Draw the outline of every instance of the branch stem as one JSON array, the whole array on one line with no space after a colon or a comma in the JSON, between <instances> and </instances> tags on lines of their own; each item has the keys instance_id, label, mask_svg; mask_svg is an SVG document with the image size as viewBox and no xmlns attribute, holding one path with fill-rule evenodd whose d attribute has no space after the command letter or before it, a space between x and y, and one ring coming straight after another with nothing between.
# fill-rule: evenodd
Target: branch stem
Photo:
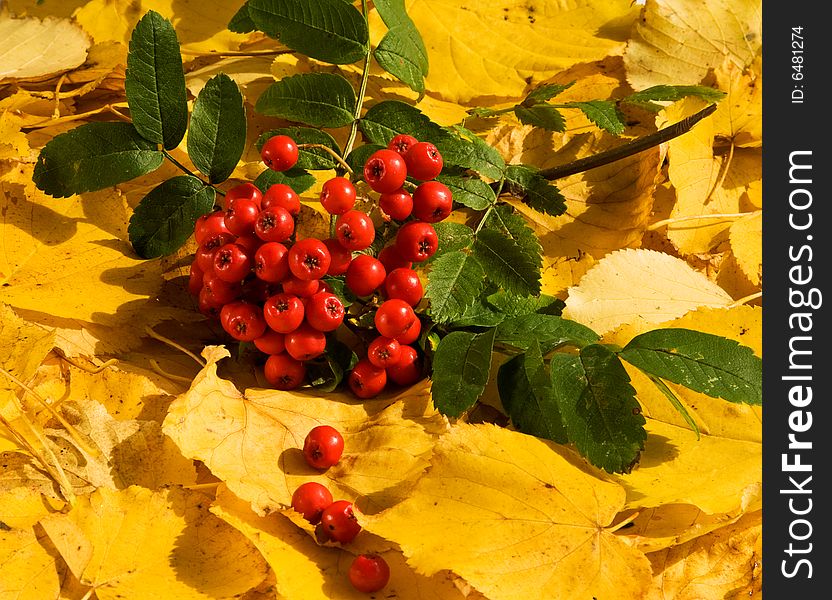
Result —
<instances>
[{"instance_id":1,"label":"branch stem","mask_svg":"<svg viewBox=\"0 0 832 600\"><path fill-rule=\"evenodd\" d=\"M367 52L364 58L364 63L357 98L356 107L353 120L347 141L344 148L343 157L346 158L352 150L358 133L358 127L369 78L371 60L370 59L370 51L369 46ZM362 13L369 28L368 15L368 5L367 0L362 0Z\"/></svg>"}]
</instances>

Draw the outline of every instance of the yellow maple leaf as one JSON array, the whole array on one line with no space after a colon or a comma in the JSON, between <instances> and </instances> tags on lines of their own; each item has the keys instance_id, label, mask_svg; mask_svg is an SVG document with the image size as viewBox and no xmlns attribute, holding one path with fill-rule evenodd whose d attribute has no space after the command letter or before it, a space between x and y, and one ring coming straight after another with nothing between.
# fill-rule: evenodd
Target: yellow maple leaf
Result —
<instances>
[{"instance_id":1,"label":"yellow maple leaf","mask_svg":"<svg viewBox=\"0 0 832 600\"><path fill-rule=\"evenodd\" d=\"M729 239L733 256L743 274L753 286L760 286L762 278L762 212L753 212L739 219L732 224L729 233Z\"/></svg>"},{"instance_id":2,"label":"yellow maple leaf","mask_svg":"<svg viewBox=\"0 0 832 600\"><path fill-rule=\"evenodd\" d=\"M727 97L720 102L713 116L717 134L727 136L736 147L758 147L762 145L762 96L763 92L762 71L762 57L759 51L753 62L745 70L727 59L715 72L719 89L727 92Z\"/></svg>"},{"instance_id":3,"label":"yellow maple leaf","mask_svg":"<svg viewBox=\"0 0 832 600\"><path fill-rule=\"evenodd\" d=\"M251 502L254 509L261 513L289 506L295 487L310 479L324 483L333 493L354 501L366 512L377 511L396 502L406 494L412 482L427 465L425 455L430 452L436 435L446 429L447 421L432 406L427 385L423 382L396 395L388 394L366 402L359 402L348 392L320 395L314 392L284 392L267 389L248 389L242 394L232 382L218 377L216 362L230 355L224 347L214 346L202 351L208 365L196 376L190 389L171 404L163 429L177 444L185 456L200 460L238 496ZM327 424L337 428L345 438L345 451L339 463L322 474L308 466L301 452L307 431L320 424Z\"/></svg>"},{"instance_id":4,"label":"yellow maple leaf","mask_svg":"<svg viewBox=\"0 0 832 600\"><path fill-rule=\"evenodd\" d=\"M67 567L43 531L37 532L32 529L0 528L0 598L13 598L17 600L42 600L46 598L59 598L62 584L67 574Z\"/></svg>"},{"instance_id":5,"label":"yellow maple leaf","mask_svg":"<svg viewBox=\"0 0 832 600\"><path fill-rule=\"evenodd\" d=\"M80 26L70 20L53 17L47 17L41 20L35 17L25 18L14 18L0 12L0 83L36 79L73 69L84 63L91 41Z\"/></svg>"},{"instance_id":6,"label":"yellow maple leaf","mask_svg":"<svg viewBox=\"0 0 832 600\"><path fill-rule=\"evenodd\" d=\"M649 578L644 556L605 528L624 504L624 490L563 448L552 443L495 426L458 424L437 443L429 471L421 478L410 496L399 504L375 516L362 516L359 520L370 531L400 544L409 561L420 573L433 574L447 568L460 576L491 600L552 598L571 599L594 597L625 599L642 597Z\"/></svg>"},{"instance_id":7,"label":"yellow maple leaf","mask_svg":"<svg viewBox=\"0 0 832 600\"><path fill-rule=\"evenodd\" d=\"M103 488L80 498L67 514L47 516L39 522L72 571L84 585L94 587L99 600L122 598L153 598L163 589L169 596L183 599L232 598L256 586L266 577L268 567L259 552L240 534L208 511L208 496L175 488L157 493L137 486L117 491Z\"/></svg>"}]
</instances>

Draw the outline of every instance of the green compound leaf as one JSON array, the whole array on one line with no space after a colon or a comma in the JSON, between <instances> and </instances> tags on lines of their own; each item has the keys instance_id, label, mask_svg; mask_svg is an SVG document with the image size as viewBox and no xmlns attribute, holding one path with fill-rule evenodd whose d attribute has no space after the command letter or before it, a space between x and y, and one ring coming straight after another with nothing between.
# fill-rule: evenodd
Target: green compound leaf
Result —
<instances>
[{"instance_id":1,"label":"green compound leaf","mask_svg":"<svg viewBox=\"0 0 832 600\"><path fill-rule=\"evenodd\" d=\"M498 325L496 335L498 341L523 351L527 350L534 344L538 344L544 354L561 346L570 345L581 347L593 344L598 341L599 337L597 333L582 324L554 315L534 313L530 313L514 317L506 318Z\"/></svg>"},{"instance_id":2,"label":"green compound leaf","mask_svg":"<svg viewBox=\"0 0 832 600\"><path fill-rule=\"evenodd\" d=\"M536 104L529 106L525 106L521 104L514 107L514 112L516 116L521 123L537 127L554 132L563 132L565 129L565 120L561 112L556 108L547 104Z\"/></svg>"},{"instance_id":3,"label":"green compound leaf","mask_svg":"<svg viewBox=\"0 0 832 600\"><path fill-rule=\"evenodd\" d=\"M256 101L255 109L263 115L282 118L318 127L335 128L351 124L354 120L356 105L355 91L349 82L341 75L326 73L304 73L283 78L269 86Z\"/></svg>"},{"instance_id":4,"label":"green compound leaf","mask_svg":"<svg viewBox=\"0 0 832 600\"><path fill-rule=\"evenodd\" d=\"M521 432L562 443L568 442L566 430L561 418L548 368L545 363L539 346L535 341L525 353L516 356L500 366L497 376L497 385L502 405L515 427Z\"/></svg>"},{"instance_id":5,"label":"green compound leaf","mask_svg":"<svg viewBox=\"0 0 832 600\"><path fill-rule=\"evenodd\" d=\"M762 404L762 359L756 356L751 349L733 340L716 335L680 328L669 328L650 331L633 338L618 354L621 358L647 373L711 396L737 403Z\"/></svg>"},{"instance_id":6,"label":"green compound leaf","mask_svg":"<svg viewBox=\"0 0 832 600\"><path fill-rule=\"evenodd\" d=\"M477 260L471 255L458 251L446 253L432 263L428 281L425 291L425 297L430 300L430 314L435 322L442 323L454 320L464 314L465 310L472 305L484 287L485 279L485 272Z\"/></svg>"},{"instance_id":7,"label":"green compound leaf","mask_svg":"<svg viewBox=\"0 0 832 600\"><path fill-rule=\"evenodd\" d=\"M253 32L256 30L256 26L248 11L248 2L245 2L232 17L227 27L230 31L243 34Z\"/></svg>"},{"instance_id":8,"label":"green compound leaf","mask_svg":"<svg viewBox=\"0 0 832 600\"><path fill-rule=\"evenodd\" d=\"M540 293L541 265L540 254L532 254L511 238L498 231L489 229L482 229L477 235L473 248L474 254L486 270L489 280L509 291L518 294L536 294Z\"/></svg>"},{"instance_id":9,"label":"green compound leaf","mask_svg":"<svg viewBox=\"0 0 832 600\"><path fill-rule=\"evenodd\" d=\"M579 355L556 353L549 362L554 394L570 442L593 464L611 473L628 473L637 462L646 440L645 421L626 371L615 353L600 344L593 344L582 349Z\"/></svg>"},{"instance_id":10,"label":"green compound leaf","mask_svg":"<svg viewBox=\"0 0 832 600\"><path fill-rule=\"evenodd\" d=\"M169 150L178 146L184 136L188 122L187 92L179 44L173 25L158 13L150 9L135 26L130 40L125 79L125 91L133 123L137 131L148 140L162 145Z\"/></svg>"},{"instance_id":11,"label":"green compound leaf","mask_svg":"<svg viewBox=\"0 0 832 600\"><path fill-rule=\"evenodd\" d=\"M451 137L450 133L439 125L433 122L417 108L410 104L396 100L386 100L378 103L369 108L358 124L368 142L386 147L396 134L409 134L422 141L429 141L435 144L439 141Z\"/></svg>"},{"instance_id":12,"label":"green compound leaf","mask_svg":"<svg viewBox=\"0 0 832 600\"><path fill-rule=\"evenodd\" d=\"M489 377L494 338L494 328L479 334L460 331L455 331L442 338L433 356L432 369L432 385L431 389L434 403L440 412L451 417L457 417L472 407L483 392Z\"/></svg>"},{"instance_id":13,"label":"green compound leaf","mask_svg":"<svg viewBox=\"0 0 832 600\"><path fill-rule=\"evenodd\" d=\"M270 169L266 169L257 176L253 182L264 194L272 184L282 183L291 187L296 193L301 194L312 187L316 181L315 177L310 173L304 169L294 167L286 171L277 172Z\"/></svg>"},{"instance_id":14,"label":"green compound leaf","mask_svg":"<svg viewBox=\"0 0 832 600\"><path fill-rule=\"evenodd\" d=\"M335 154L340 155L341 150L336 141L328 132L319 129L303 127L287 127L268 131L260 135L256 143L258 151L262 148L263 144L270 138L277 135L286 135L294 139L298 145L309 144L321 145L331 149ZM304 169L317 170L327 170L334 169L339 166L331 154L320 148L311 147L307 148L299 147L298 159L296 166Z\"/></svg>"},{"instance_id":15,"label":"green compound leaf","mask_svg":"<svg viewBox=\"0 0 832 600\"><path fill-rule=\"evenodd\" d=\"M497 180L501 178L505 167L505 163L499 152L474 133L460 126L453 126L454 135L433 142L441 153L445 164L457 166L466 169L470 169L489 178Z\"/></svg>"},{"instance_id":16,"label":"green compound leaf","mask_svg":"<svg viewBox=\"0 0 832 600\"><path fill-rule=\"evenodd\" d=\"M443 173L436 177L436 180L446 185L451 191L455 202L464 206L477 210L483 210L496 202L496 195L493 189L484 181L476 177L472 177L453 174L447 174Z\"/></svg>"},{"instance_id":17,"label":"green compound leaf","mask_svg":"<svg viewBox=\"0 0 832 600\"><path fill-rule=\"evenodd\" d=\"M566 209L565 199L557 187L539 174L535 167L519 164L513 164L506 167L505 176L510 191L521 198L527 204L536 210L545 214L556 216L563 214Z\"/></svg>"},{"instance_id":18,"label":"green compound leaf","mask_svg":"<svg viewBox=\"0 0 832 600\"><path fill-rule=\"evenodd\" d=\"M189 175L183 175L166 180L149 192L139 203L130 219L128 231L130 241L138 255L145 259L155 258L173 253L193 234L194 226L198 217L211 211L215 200L215 191L199 179Z\"/></svg>"},{"instance_id":19,"label":"green compound leaf","mask_svg":"<svg viewBox=\"0 0 832 600\"><path fill-rule=\"evenodd\" d=\"M538 313L542 315L550 315L559 316L565 305L563 301L555 297L544 294L523 296L510 293L504 290L500 290L487 296L486 300L488 304L508 317L521 316L534 313Z\"/></svg>"},{"instance_id":20,"label":"green compound leaf","mask_svg":"<svg viewBox=\"0 0 832 600\"><path fill-rule=\"evenodd\" d=\"M657 102L674 102L688 96L694 96L709 102L716 102L724 98L726 93L720 90L704 86L690 85L673 86L669 85L657 85L634 93L624 98L623 102L639 105L650 110L658 111L665 107Z\"/></svg>"},{"instance_id":21,"label":"green compound leaf","mask_svg":"<svg viewBox=\"0 0 832 600\"><path fill-rule=\"evenodd\" d=\"M333 64L348 64L356 62L367 54L369 35L367 24L361 12L353 5L343 0L248 0L248 13L257 29L279 40L288 47L314 59Z\"/></svg>"},{"instance_id":22,"label":"green compound leaf","mask_svg":"<svg viewBox=\"0 0 832 600\"><path fill-rule=\"evenodd\" d=\"M81 125L50 140L41 151L34 169L33 180L39 190L54 197L67 197L89 191L100 190L151 172L160 166L164 158L163 153L157 149L157 145L138 134L132 124L123 122L95 122Z\"/></svg>"},{"instance_id":23,"label":"green compound leaf","mask_svg":"<svg viewBox=\"0 0 832 600\"><path fill-rule=\"evenodd\" d=\"M230 176L240 159L245 148L247 123L243 99L237 84L226 74L220 73L209 80L200 92L194 103L187 142L188 154L195 166L208 177L211 183L222 182Z\"/></svg>"},{"instance_id":24,"label":"green compound leaf","mask_svg":"<svg viewBox=\"0 0 832 600\"><path fill-rule=\"evenodd\" d=\"M522 104L526 106L531 106L540 103L545 102L558 95L575 84L575 80L567 84L543 84L531 91L524 100Z\"/></svg>"},{"instance_id":25,"label":"green compound leaf","mask_svg":"<svg viewBox=\"0 0 832 600\"><path fill-rule=\"evenodd\" d=\"M603 100L594 100L583 102L571 102L563 105L565 107L572 108L576 108L582 111L588 119L600 128L616 136L621 134L625 129L624 118L614 102Z\"/></svg>"},{"instance_id":26,"label":"green compound leaf","mask_svg":"<svg viewBox=\"0 0 832 600\"><path fill-rule=\"evenodd\" d=\"M439 240L437 252L421 264L429 264L445 254L446 253L465 249L472 245L474 240L473 230L465 224L444 221L433 224L434 229L436 232Z\"/></svg>"},{"instance_id":27,"label":"green compound leaf","mask_svg":"<svg viewBox=\"0 0 832 600\"><path fill-rule=\"evenodd\" d=\"M420 94L425 92L424 80L428 73L428 57L426 48L417 28L407 13L403 0L377 0L373 4L389 30L379 43L373 54L381 67Z\"/></svg>"}]
</instances>

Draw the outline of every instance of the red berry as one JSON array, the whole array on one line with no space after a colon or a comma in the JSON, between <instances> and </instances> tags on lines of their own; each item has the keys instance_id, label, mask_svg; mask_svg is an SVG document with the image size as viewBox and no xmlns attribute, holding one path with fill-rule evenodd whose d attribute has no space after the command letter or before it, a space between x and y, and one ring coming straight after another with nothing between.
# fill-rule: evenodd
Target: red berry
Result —
<instances>
[{"instance_id":1,"label":"red berry","mask_svg":"<svg viewBox=\"0 0 832 600\"><path fill-rule=\"evenodd\" d=\"M414 343L420 336L422 327L421 320L417 318L411 327L407 331L400 335L397 339L402 345L408 345Z\"/></svg>"},{"instance_id":2,"label":"red berry","mask_svg":"<svg viewBox=\"0 0 832 600\"><path fill-rule=\"evenodd\" d=\"M254 229L254 224L258 217L260 210L259 204L248 198L236 198L230 202L225 214L225 224L229 231L236 236L240 236L253 233Z\"/></svg>"},{"instance_id":3,"label":"red berry","mask_svg":"<svg viewBox=\"0 0 832 600\"><path fill-rule=\"evenodd\" d=\"M240 282L251 272L252 264L252 260L247 250L238 244L233 242L224 245L218 248L214 256L213 272L221 279L228 282Z\"/></svg>"},{"instance_id":4,"label":"red berry","mask_svg":"<svg viewBox=\"0 0 832 600\"><path fill-rule=\"evenodd\" d=\"M323 485L317 482L310 481L302 484L294 491L291 503L292 507L296 512L301 513L304 518L313 525L320 521L323 510L333 502L333 497L330 491Z\"/></svg>"},{"instance_id":5,"label":"red berry","mask_svg":"<svg viewBox=\"0 0 832 600\"><path fill-rule=\"evenodd\" d=\"M214 303L208 294L206 289L202 288L198 296L198 309L200 313L209 318L219 318L222 305Z\"/></svg>"},{"instance_id":6,"label":"red berry","mask_svg":"<svg viewBox=\"0 0 832 600\"><path fill-rule=\"evenodd\" d=\"M375 314L374 321L377 331L383 336L398 339L406 333L419 321L411 305L400 299L390 299L382 303Z\"/></svg>"},{"instance_id":7,"label":"red berry","mask_svg":"<svg viewBox=\"0 0 832 600\"><path fill-rule=\"evenodd\" d=\"M283 291L288 294L294 295L300 298L309 298L320 290L320 280L302 280L295 277L290 274L282 283Z\"/></svg>"},{"instance_id":8,"label":"red berry","mask_svg":"<svg viewBox=\"0 0 832 600\"><path fill-rule=\"evenodd\" d=\"M250 182L240 184L236 185L227 191L223 199L223 208L227 210L230 206L232 201L238 198L245 198L253 201L259 206L262 201L262 192L256 185Z\"/></svg>"},{"instance_id":9,"label":"red berry","mask_svg":"<svg viewBox=\"0 0 832 600\"><path fill-rule=\"evenodd\" d=\"M322 513L320 522L323 530L331 540L342 543L348 543L354 540L361 529L353 510L353 506L351 502L344 500L337 500L324 509Z\"/></svg>"},{"instance_id":10,"label":"red berry","mask_svg":"<svg viewBox=\"0 0 832 600\"><path fill-rule=\"evenodd\" d=\"M328 238L323 241L330 253L331 260L327 275L336 276L345 274L352 260L352 252L346 248L335 238Z\"/></svg>"},{"instance_id":11,"label":"red berry","mask_svg":"<svg viewBox=\"0 0 832 600\"><path fill-rule=\"evenodd\" d=\"M443 220L449 216L452 210L453 204L453 200L452 193L448 187L439 181L425 181L418 186L414 192L413 197L413 216L418 220L430 223L435 223Z\"/></svg>"},{"instance_id":12,"label":"red berry","mask_svg":"<svg viewBox=\"0 0 832 600\"><path fill-rule=\"evenodd\" d=\"M213 271L209 271L203 275L203 288L207 301L216 306L221 307L226 304L235 300L241 295L242 291L239 280L231 282L222 279Z\"/></svg>"},{"instance_id":13,"label":"red berry","mask_svg":"<svg viewBox=\"0 0 832 600\"><path fill-rule=\"evenodd\" d=\"M322 355L325 351L327 342L325 334L311 326L308 322L303 322L295 329L286 333L284 340L286 351L288 354L297 360L304 361L310 360Z\"/></svg>"},{"instance_id":14,"label":"red berry","mask_svg":"<svg viewBox=\"0 0 832 600\"><path fill-rule=\"evenodd\" d=\"M397 363L401 356L401 345L396 339L380 336L372 341L368 347L367 356L370 362L375 366L379 368L385 368Z\"/></svg>"},{"instance_id":15,"label":"red berry","mask_svg":"<svg viewBox=\"0 0 832 600\"><path fill-rule=\"evenodd\" d=\"M195 254L195 260L204 273L213 272L214 256L218 248L235 240L235 236L230 233L216 233L206 238L200 245Z\"/></svg>"},{"instance_id":16,"label":"red berry","mask_svg":"<svg viewBox=\"0 0 832 600\"><path fill-rule=\"evenodd\" d=\"M418 139L413 136L406 134L396 134L391 140L386 147L404 156L410 148L418 142Z\"/></svg>"},{"instance_id":17,"label":"red berry","mask_svg":"<svg viewBox=\"0 0 832 600\"><path fill-rule=\"evenodd\" d=\"M279 183L275 183L268 188L263 196L261 205L263 209L270 208L276 206L283 208L294 217L298 217L301 207L300 199L296 191L287 184Z\"/></svg>"},{"instance_id":18,"label":"red berry","mask_svg":"<svg viewBox=\"0 0 832 600\"><path fill-rule=\"evenodd\" d=\"M439 242L437 233L430 223L419 221L410 221L402 226L396 233L395 246L397 253L405 260L420 262L429 258L437 251Z\"/></svg>"},{"instance_id":19,"label":"red berry","mask_svg":"<svg viewBox=\"0 0 832 600\"><path fill-rule=\"evenodd\" d=\"M340 176L331 178L323 184L320 196L320 201L324 209L331 214L340 215L353 208L356 200L356 189L349 179Z\"/></svg>"},{"instance_id":20,"label":"red berry","mask_svg":"<svg viewBox=\"0 0 832 600\"><path fill-rule=\"evenodd\" d=\"M441 172L443 165L443 159L438 149L432 142L422 141L413 145L404 155L405 162L407 167L408 175L418 180L425 181L434 179Z\"/></svg>"},{"instance_id":21,"label":"red berry","mask_svg":"<svg viewBox=\"0 0 832 600\"><path fill-rule=\"evenodd\" d=\"M285 245L278 242L265 242L255 251L253 268L255 275L261 280L272 283L278 283L284 280L289 274L288 251Z\"/></svg>"},{"instance_id":22,"label":"red berry","mask_svg":"<svg viewBox=\"0 0 832 600\"><path fill-rule=\"evenodd\" d=\"M391 272L397 268L412 268L412 262L404 260L398 253L394 245L383 247L383 249L378 253L378 259L381 261L385 268L386 272Z\"/></svg>"},{"instance_id":23,"label":"red berry","mask_svg":"<svg viewBox=\"0 0 832 600\"><path fill-rule=\"evenodd\" d=\"M344 446L344 439L339 431L330 425L320 425L312 428L305 437L303 448L303 454L308 465L316 469L325 470L337 464L343 454Z\"/></svg>"},{"instance_id":24,"label":"red berry","mask_svg":"<svg viewBox=\"0 0 832 600\"><path fill-rule=\"evenodd\" d=\"M365 249L371 245L375 237L375 228L371 218L365 213L361 211L353 209L339 216L336 220L336 236L339 242L346 248L352 251L359 251Z\"/></svg>"},{"instance_id":25,"label":"red berry","mask_svg":"<svg viewBox=\"0 0 832 600\"><path fill-rule=\"evenodd\" d=\"M242 299L258 304L262 307L263 303L271 296L278 292L273 285L256 277L248 278L242 282Z\"/></svg>"},{"instance_id":26,"label":"red berry","mask_svg":"<svg viewBox=\"0 0 832 600\"><path fill-rule=\"evenodd\" d=\"M234 242L246 249L252 256L263 243L263 240L258 237L252 232L252 233L239 236L238 235Z\"/></svg>"},{"instance_id":27,"label":"red berry","mask_svg":"<svg viewBox=\"0 0 832 600\"><path fill-rule=\"evenodd\" d=\"M379 206L389 217L395 220L401 221L407 218L411 213L413 209L413 199L410 193L403 188L391 192L381 194L379 198Z\"/></svg>"},{"instance_id":28,"label":"red berry","mask_svg":"<svg viewBox=\"0 0 832 600\"><path fill-rule=\"evenodd\" d=\"M263 305L263 312L265 320L270 328L280 333L287 333L293 331L299 327L303 321L305 312L304 305L299 297L285 293L279 293L268 298Z\"/></svg>"},{"instance_id":29,"label":"red berry","mask_svg":"<svg viewBox=\"0 0 832 600\"><path fill-rule=\"evenodd\" d=\"M357 296L362 297L369 296L378 288L383 284L386 276L386 271L380 260L368 255L363 254L355 257L350 264L346 272L345 281L346 286Z\"/></svg>"},{"instance_id":30,"label":"red berry","mask_svg":"<svg viewBox=\"0 0 832 600\"><path fill-rule=\"evenodd\" d=\"M323 332L334 331L343 321L345 313L345 308L340 298L331 292L319 291L310 297L305 307L305 316L306 320L313 328Z\"/></svg>"},{"instance_id":31,"label":"red berry","mask_svg":"<svg viewBox=\"0 0 832 600\"><path fill-rule=\"evenodd\" d=\"M293 167L297 162L299 155L299 150L297 144L290 136L284 135L277 135L268 139L263 145L261 149L261 157L266 166L275 171L285 171Z\"/></svg>"},{"instance_id":32,"label":"red berry","mask_svg":"<svg viewBox=\"0 0 832 600\"><path fill-rule=\"evenodd\" d=\"M194 260L189 267L189 273L188 290L191 295L198 296L203 285L203 278L204 272Z\"/></svg>"},{"instance_id":33,"label":"red berry","mask_svg":"<svg viewBox=\"0 0 832 600\"><path fill-rule=\"evenodd\" d=\"M255 304L240 300L229 303L223 306L220 312L221 323L226 332L234 338L241 341L252 341L263 334L266 330L267 325L261 308Z\"/></svg>"},{"instance_id":34,"label":"red berry","mask_svg":"<svg viewBox=\"0 0 832 600\"><path fill-rule=\"evenodd\" d=\"M354 558L348 572L348 576L353 587L358 591L365 593L371 593L379 591L385 587L388 583L390 578L390 569L388 563L379 554L360 554Z\"/></svg>"},{"instance_id":35,"label":"red berry","mask_svg":"<svg viewBox=\"0 0 832 600\"><path fill-rule=\"evenodd\" d=\"M367 160L363 169L363 178L374 191L382 193L395 191L403 185L407 176L407 168L403 157L398 152L387 149L381 149L374 152Z\"/></svg>"},{"instance_id":36,"label":"red berry","mask_svg":"<svg viewBox=\"0 0 832 600\"><path fill-rule=\"evenodd\" d=\"M380 393L386 385L387 381L387 375L385 369L374 365L367 357L365 357L358 360L358 361L350 372L347 379L348 385L354 394L359 398L366 399L374 397Z\"/></svg>"},{"instance_id":37,"label":"red berry","mask_svg":"<svg viewBox=\"0 0 832 600\"><path fill-rule=\"evenodd\" d=\"M225 212L221 210L217 210L210 213L205 214L199 217L195 223L194 238L197 244L201 244L209 237L218 233L231 233L225 225Z\"/></svg>"},{"instance_id":38,"label":"red berry","mask_svg":"<svg viewBox=\"0 0 832 600\"><path fill-rule=\"evenodd\" d=\"M277 390L290 390L299 387L304 381L306 374L306 369L302 362L295 359L285 353L270 355L266 361L264 367L264 375L268 383Z\"/></svg>"},{"instance_id":39,"label":"red berry","mask_svg":"<svg viewBox=\"0 0 832 600\"><path fill-rule=\"evenodd\" d=\"M414 307L419 303L423 296L424 292L422 284L418 274L412 268L398 268L389 272L385 280L385 291L387 299L398 298L404 300Z\"/></svg>"},{"instance_id":40,"label":"red berry","mask_svg":"<svg viewBox=\"0 0 832 600\"><path fill-rule=\"evenodd\" d=\"M295 224L292 215L285 209L278 206L273 206L269 208L261 210L254 224L254 233L263 241L270 241L283 242L289 239L294 231Z\"/></svg>"},{"instance_id":41,"label":"red berry","mask_svg":"<svg viewBox=\"0 0 832 600\"><path fill-rule=\"evenodd\" d=\"M402 386L412 385L421 379L422 375L422 371L417 350L413 347L409 345L401 345L401 355L398 363L386 368L388 378L396 384Z\"/></svg>"},{"instance_id":42,"label":"red berry","mask_svg":"<svg viewBox=\"0 0 832 600\"><path fill-rule=\"evenodd\" d=\"M279 354L285 351L284 334L268 328L260 337L254 339L253 342L256 348L262 352L270 355L275 354Z\"/></svg>"},{"instance_id":43,"label":"red berry","mask_svg":"<svg viewBox=\"0 0 832 600\"><path fill-rule=\"evenodd\" d=\"M331 259L329 251L323 242L315 238L305 238L298 241L289 249L288 260L290 270L295 277L302 280L317 280L326 275L330 265Z\"/></svg>"}]
</instances>

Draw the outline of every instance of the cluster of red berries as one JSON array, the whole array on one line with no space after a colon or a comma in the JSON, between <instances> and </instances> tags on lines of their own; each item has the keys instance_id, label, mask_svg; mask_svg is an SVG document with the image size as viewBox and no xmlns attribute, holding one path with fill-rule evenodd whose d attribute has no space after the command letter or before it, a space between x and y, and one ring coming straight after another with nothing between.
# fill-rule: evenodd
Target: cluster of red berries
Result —
<instances>
[{"instance_id":1,"label":"cluster of red berries","mask_svg":"<svg viewBox=\"0 0 832 600\"><path fill-rule=\"evenodd\" d=\"M317 526L317 531L324 539L344 544L352 542L361 530L353 511L353 504L346 500L335 500L329 490L323 485L314 481L302 483L294 492L291 504L293 509L304 517L310 523ZM302 452L308 465L323 472L338 463L344 451L344 439L338 430L328 425L319 425L310 430L305 438ZM352 562L348 575L353 586L360 591L369 593L381 590L389 580L390 573L389 566L383 558L376 554L360 554Z\"/></svg>"},{"instance_id":2,"label":"cluster of red berries","mask_svg":"<svg viewBox=\"0 0 832 600\"><path fill-rule=\"evenodd\" d=\"M436 145L408 135L396 135L386 148L374 152L364 164L363 179L378 196L378 205L386 219L401 222L393 241L374 256L366 252L377 237L374 222L366 212L356 209L357 191L351 179L339 175L324 182L319 198L323 208L335 218L334 237L322 240L314 238L295 239L295 223L301 207L299 196L288 184L276 183L263 192L251 182L238 185L226 192L223 208L198 218L193 233L199 246L191 266L189 289L198 299L200 312L218 318L225 331L236 340L252 343L267 356L263 371L268 384L285 391L300 386L306 379L306 362L322 355L327 347L327 334L336 330L345 318L345 305L323 278L342 276L349 291L360 299L372 300L378 292L382 300L373 316L377 336L369 342L367 355L359 359L347 377L348 386L360 398L373 398L390 382L407 386L421 378L420 358L414 345L422 330L415 308L423 298L423 285L412 264L429 259L438 249L438 237L433 225L452 213L452 194L449 188L435 179L444 164ZM296 165L300 150L291 136L277 135L268 139L261 148L262 161L272 170L284 171Z\"/></svg>"}]
</instances>

